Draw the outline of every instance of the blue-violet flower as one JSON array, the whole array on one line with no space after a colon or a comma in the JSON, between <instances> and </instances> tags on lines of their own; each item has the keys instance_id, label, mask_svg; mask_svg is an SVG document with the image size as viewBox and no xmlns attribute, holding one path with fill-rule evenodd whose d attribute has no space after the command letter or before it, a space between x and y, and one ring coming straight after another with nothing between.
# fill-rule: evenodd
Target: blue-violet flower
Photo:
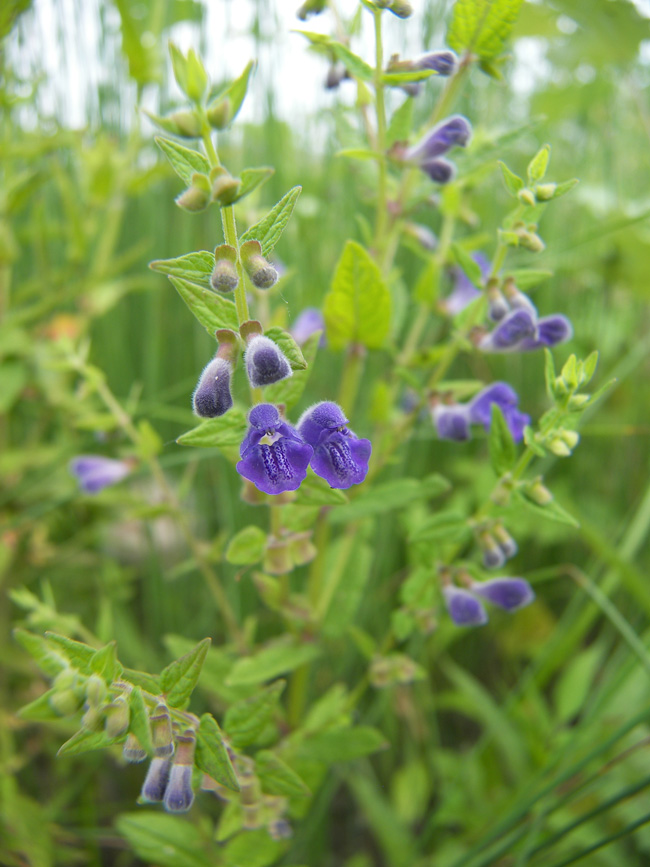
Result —
<instances>
[{"instance_id":1,"label":"blue-violet flower","mask_svg":"<svg viewBox=\"0 0 650 867\"><path fill-rule=\"evenodd\" d=\"M192 401L193 410L196 415L203 418L213 418L225 414L233 405L230 387L232 372L232 366L230 362L223 358L216 357L207 364L202 373L194 393Z\"/></svg>"},{"instance_id":2,"label":"blue-violet flower","mask_svg":"<svg viewBox=\"0 0 650 867\"><path fill-rule=\"evenodd\" d=\"M95 455L85 455L74 458L69 465L69 470L77 479L80 489L86 493L94 494L119 482L129 474L133 467L133 462L113 459Z\"/></svg>"},{"instance_id":3,"label":"blue-violet flower","mask_svg":"<svg viewBox=\"0 0 650 867\"><path fill-rule=\"evenodd\" d=\"M451 271L453 282L452 292L443 300L442 305L450 315L455 315L463 310L473 301L481 295L480 290L476 288L467 275L459 266L454 266ZM491 266L489 260L480 252L472 253L472 259L479 265L483 278L486 278L490 271Z\"/></svg>"},{"instance_id":4,"label":"blue-violet flower","mask_svg":"<svg viewBox=\"0 0 650 867\"><path fill-rule=\"evenodd\" d=\"M285 355L273 340L262 335L254 335L249 340L245 355L246 370L251 386L255 388L267 386L292 376L293 371Z\"/></svg>"},{"instance_id":5,"label":"blue-violet flower","mask_svg":"<svg viewBox=\"0 0 650 867\"><path fill-rule=\"evenodd\" d=\"M325 401L317 404L304 412L298 423L298 430L303 438L314 450L311 465L315 473L325 479L332 488L346 489L364 480L368 470L368 463L372 448L370 440L358 438L347 426L348 422L342 410L336 403Z\"/></svg>"},{"instance_id":6,"label":"blue-violet flower","mask_svg":"<svg viewBox=\"0 0 650 867\"><path fill-rule=\"evenodd\" d=\"M529 583L524 579L517 577L508 577L504 578L496 578L481 582L473 582L470 587L472 593L505 610L512 612L524 607L534 601L535 595Z\"/></svg>"},{"instance_id":7,"label":"blue-violet flower","mask_svg":"<svg viewBox=\"0 0 650 867\"><path fill-rule=\"evenodd\" d=\"M491 421L492 405L496 404L501 410L514 440L518 443L522 438L524 429L530 422L530 416L518 411L518 395L507 383L497 382L483 389L467 404L436 404L432 410L432 417L439 438L460 441L470 439L470 424L480 424L489 432Z\"/></svg>"},{"instance_id":8,"label":"blue-violet flower","mask_svg":"<svg viewBox=\"0 0 650 867\"><path fill-rule=\"evenodd\" d=\"M467 590L450 584L443 586L442 590L448 612L457 626L476 626L485 624L488 620L488 615L480 600Z\"/></svg>"}]
</instances>

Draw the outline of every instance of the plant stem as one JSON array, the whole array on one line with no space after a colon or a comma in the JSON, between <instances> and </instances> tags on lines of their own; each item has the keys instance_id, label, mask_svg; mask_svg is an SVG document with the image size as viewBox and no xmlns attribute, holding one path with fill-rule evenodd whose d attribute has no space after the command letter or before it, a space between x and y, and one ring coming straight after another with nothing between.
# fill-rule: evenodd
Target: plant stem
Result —
<instances>
[{"instance_id":1,"label":"plant stem","mask_svg":"<svg viewBox=\"0 0 650 867\"><path fill-rule=\"evenodd\" d=\"M386 115L384 95L384 86L381 79L383 72L383 51L381 23L382 19L382 10L374 10L375 41L375 63L374 78L377 124L377 142L379 177L378 182L375 247L378 260L381 266L385 258L384 249L388 217L387 204L387 176L386 153Z\"/></svg>"}]
</instances>

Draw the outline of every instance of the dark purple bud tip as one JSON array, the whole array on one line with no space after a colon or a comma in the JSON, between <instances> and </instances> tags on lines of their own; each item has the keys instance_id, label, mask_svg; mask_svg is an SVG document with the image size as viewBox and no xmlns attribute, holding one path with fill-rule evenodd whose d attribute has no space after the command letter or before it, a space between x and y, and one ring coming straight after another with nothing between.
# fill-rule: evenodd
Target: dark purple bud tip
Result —
<instances>
[{"instance_id":1,"label":"dark purple bud tip","mask_svg":"<svg viewBox=\"0 0 650 867\"><path fill-rule=\"evenodd\" d=\"M252 337L248 344L245 356L246 369L251 386L256 388L270 385L291 376L293 372L287 359L280 349L270 338L260 335Z\"/></svg>"},{"instance_id":2,"label":"dark purple bud tip","mask_svg":"<svg viewBox=\"0 0 650 867\"><path fill-rule=\"evenodd\" d=\"M529 310L521 308L514 310L509 314L495 327L493 331L483 337L479 344L481 350L487 352L501 352L516 351L520 349L520 344L528 338L534 338L536 334L536 319Z\"/></svg>"},{"instance_id":3,"label":"dark purple bud tip","mask_svg":"<svg viewBox=\"0 0 650 867\"><path fill-rule=\"evenodd\" d=\"M472 582L471 591L485 599L494 605L511 612L519 609L531 603L534 599L535 595L529 583L521 578L496 578L481 582Z\"/></svg>"},{"instance_id":4,"label":"dark purple bud tip","mask_svg":"<svg viewBox=\"0 0 650 867\"><path fill-rule=\"evenodd\" d=\"M440 439L444 439L458 441L465 441L470 439L470 419L467 411L467 407L459 405L438 405L433 408L432 417L437 434Z\"/></svg>"},{"instance_id":5,"label":"dark purple bud tip","mask_svg":"<svg viewBox=\"0 0 650 867\"><path fill-rule=\"evenodd\" d=\"M443 586L443 594L448 611L455 624L459 626L477 626L485 624L488 620L487 614L480 600L476 598L467 590L450 585Z\"/></svg>"},{"instance_id":6,"label":"dark purple bud tip","mask_svg":"<svg viewBox=\"0 0 650 867\"><path fill-rule=\"evenodd\" d=\"M131 472L132 465L126 461L110 459L100 456L87 455L74 458L69 465L70 473L76 477L80 488L84 492L90 494L98 493L102 490L119 482Z\"/></svg>"},{"instance_id":7,"label":"dark purple bud tip","mask_svg":"<svg viewBox=\"0 0 650 867\"><path fill-rule=\"evenodd\" d=\"M443 184L449 183L455 177L455 166L447 160L442 158L437 158L426 160L420 164L421 170L425 172L434 183Z\"/></svg>"},{"instance_id":8,"label":"dark purple bud tip","mask_svg":"<svg viewBox=\"0 0 650 867\"><path fill-rule=\"evenodd\" d=\"M141 792L141 796L142 800L148 803L158 803L163 800L170 775L171 763L167 758L154 757L150 763L144 783Z\"/></svg>"},{"instance_id":9,"label":"dark purple bud tip","mask_svg":"<svg viewBox=\"0 0 650 867\"><path fill-rule=\"evenodd\" d=\"M368 470L368 464L372 449L370 440L358 438L347 426L347 420L341 408L335 403L326 401L315 405L304 413L298 423L298 431L304 439L314 450L311 465L315 473L325 479L332 488L345 489L364 480Z\"/></svg>"},{"instance_id":10,"label":"dark purple bud tip","mask_svg":"<svg viewBox=\"0 0 650 867\"><path fill-rule=\"evenodd\" d=\"M167 785L164 794L163 804L165 808L168 812L177 813L187 812L192 806L194 799L194 794L192 790L192 765L180 764L173 764Z\"/></svg>"},{"instance_id":11,"label":"dark purple bud tip","mask_svg":"<svg viewBox=\"0 0 650 867\"><path fill-rule=\"evenodd\" d=\"M401 85L401 89L410 97L417 97L420 93L422 89L422 85L421 82L410 82L405 84Z\"/></svg>"},{"instance_id":12,"label":"dark purple bud tip","mask_svg":"<svg viewBox=\"0 0 650 867\"><path fill-rule=\"evenodd\" d=\"M491 569L499 568L505 564L505 557L500 547L495 544L495 545L485 549L483 552L483 563L486 568Z\"/></svg>"},{"instance_id":13,"label":"dark purple bud tip","mask_svg":"<svg viewBox=\"0 0 650 867\"><path fill-rule=\"evenodd\" d=\"M429 53L423 56L416 61L416 68L420 70L430 69L442 76L448 76L452 75L455 69L457 59L455 54L450 51L438 51Z\"/></svg>"},{"instance_id":14,"label":"dark purple bud tip","mask_svg":"<svg viewBox=\"0 0 650 867\"><path fill-rule=\"evenodd\" d=\"M235 263L227 259L221 259L216 262L210 278L211 285L214 290L224 293L229 293L235 290L239 283L239 279Z\"/></svg>"},{"instance_id":15,"label":"dark purple bud tip","mask_svg":"<svg viewBox=\"0 0 650 867\"><path fill-rule=\"evenodd\" d=\"M196 415L203 418L214 418L224 414L234 405L230 389L230 383L232 372L231 364L223 358L215 358L204 368L193 396L193 410Z\"/></svg>"},{"instance_id":16,"label":"dark purple bud tip","mask_svg":"<svg viewBox=\"0 0 650 867\"><path fill-rule=\"evenodd\" d=\"M460 115L454 115L443 121L435 127L416 145L408 151L406 155L407 159L416 161L421 164L425 161L441 156L453 147L458 146L466 147L471 137L472 131L470 123L466 118Z\"/></svg>"}]
</instances>

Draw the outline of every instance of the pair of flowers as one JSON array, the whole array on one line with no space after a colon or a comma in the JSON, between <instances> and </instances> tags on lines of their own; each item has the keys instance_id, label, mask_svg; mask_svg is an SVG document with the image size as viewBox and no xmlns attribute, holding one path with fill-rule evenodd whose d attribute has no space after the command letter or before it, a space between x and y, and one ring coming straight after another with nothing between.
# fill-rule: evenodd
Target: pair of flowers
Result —
<instances>
[{"instance_id":1,"label":"pair of flowers","mask_svg":"<svg viewBox=\"0 0 650 867\"><path fill-rule=\"evenodd\" d=\"M347 426L347 420L339 405L324 400L304 412L296 427L281 419L278 409L272 404L257 404L249 413L249 428L240 448L240 460L236 467L239 474L265 493L273 495L298 489L305 477L310 464L315 473L326 480L332 488L346 489L363 481L367 473L371 447L370 440L358 438Z\"/></svg>"},{"instance_id":2,"label":"pair of flowers","mask_svg":"<svg viewBox=\"0 0 650 867\"><path fill-rule=\"evenodd\" d=\"M524 428L531 422L530 416L519 411L518 406L519 398L513 388L504 382L496 382L480 391L472 400L464 404L455 403L451 404L436 403L432 409L432 418L439 438L460 441L470 440L472 424L481 425L487 432L490 428L493 406L497 406L501 411L515 442L522 440Z\"/></svg>"},{"instance_id":3,"label":"pair of flowers","mask_svg":"<svg viewBox=\"0 0 650 867\"><path fill-rule=\"evenodd\" d=\"M477 626L487 623L488 615L483 604L483 600L508 612L513 612L522 608L534 601L535 595L529 583L524 579L517 577L507 577L505 578L496 578L481 582L469 580L466 587L460 587L449 582L444 584L442 590L446 606L454 623L459 626Z\"/></svg>"}]
</instances>

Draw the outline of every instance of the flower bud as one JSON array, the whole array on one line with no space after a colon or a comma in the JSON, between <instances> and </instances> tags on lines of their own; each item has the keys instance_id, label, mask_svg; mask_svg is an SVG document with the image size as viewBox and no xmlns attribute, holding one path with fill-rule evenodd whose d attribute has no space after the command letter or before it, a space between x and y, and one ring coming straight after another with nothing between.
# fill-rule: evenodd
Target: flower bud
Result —
<instances>
[{"instance_id":1,"label":"flower bud","mask_svg":"<svg viewBox=\"0 0 650 867\"><path fill-rule=\"evenodd\" d=\"M488 313L491 320L497 322L503 319L507 314L509 310L508 304L503 294L498 286L498 282L495 280L489 282L487 287Z\"/></svg>"},{"instance_id":2,"label":"flower bud","mask_svg":"<svg viewBox=\"0 0 650 867\"><path fill-rule=\"evenodd\" d=\"M106 734L109 738L114 738L118 737L128 729L130 718L129 706L125 698L120 696L107 706L106 711L106 716L104 725Z\"/></svg>"},{"instance_id":3,"label":"flower bud","mask_svg":"<svg viewBox=\"0 0 650 867\"><path fill-rule=\"evenodd\" d=\"M518 550L517 543L502 524L497 524L493 529L494 536L506 560L510 559L516 555Z\"/></svg>"},{"instance_id":4,"label":"flower bud","mask_svg":"<svg viewBox=\"0 0 650 867\"><path fill-rule=\"evenodd\" d=\"M531 190L527 188L522 188L517 194L518 199L521 203L530 207L534 207L536 203L535 196Z\"/></svg>"},{"instance_id":5,"label":"flower bud","mask_svg":"<svg viewBox=\"0 0 650 867\"><path fill-rule=\"evenodd\" d=\"M547 201L553 198L558 185L554 183L539 184L535 188L535 195L538 201Z\"/></svg>"},{"instance_id":6,"label":"flower bud","mask_svg":"<svg viewBox=\"0 0 650 867\"><path fill-rule=\"evenodd\" d=\"M57 691L48 697L48 702L51 708L60 716L72 716L78 711L82 703L82 699L72 687L57 688Z\"/></svg>"},{"instance_id":7,"label":"flower bud","mask_svg":"<svg viewBox=\"0 0 650 867\"><path fill-rule=\"evenodd\" d=\"M283 818L278 818L269 823L268 830L269 835L272 839L277 841L285 839L290 839L293 835L293 831L289 822Z\"/></svg>"},{"instance_id":8,"label":"flower bud","mask_svg":"<svg viewBox=\"0 0 650 867\"><path fill-rule=\"evenodd\" d=\"M515 232L519 241L519 245L532 252L542 252L545 248L545 244L538 234L524 229L520 229Z\"/></svg>"},{"instance_id":9,"label":"flower bud","mask_svg":"<svg viewBox=\"0 0 650 867\"><path fill-rule=\"evenodd\" d=\"M574 449L578 444L580 439L580 435L575 431L563 429L560 433L560 437L567 445L570 449Z\"/></svg>"},{"instance_id":10,"label":"flower bud","mask_svg":"<svg viewBox=\"0 0 650 867\"><path fill-rule=\"evenodd\" d=\"M450 615L455 624L459 626L473 626L484 625L488 620L487 614L480 600L476 598L468 590L449 584L442 588L443 596Z\"/></svg>"},{"instance_id":11,"label":"flower bud","mask_svg":"<svg viewBox=\"0 0 650 867\"><path fill-rule=\"evenodd\" d=\"M224 99L216 100L208 107L206 112L208 121L213 129L222 130L227 127L231 119L231 103L229 98L225 97Z\"/></svg>"},{"instance_id":12,"label":"flower bud","mask_svg":"<svg viewBox=\"0 0 650 867\"><path fill-rule=\"evenodd\" d=\"M167 707L163 704L159 704L150 719L154 756L160 758L171 758L174 752L174 744L173 740L171 719Z\"/></svg>"},{"instance_id":13,"label":"flower bud","mask_svg":"<svg viewBox=\"0 0 650 867\"><path fill-rule=\"evenodd\" d=\"M277 345L269 338L262 335L255 335L249 339L245 355L245 362L246 370L251 386L255 388L267 386L289 377L293 374L289 361Z\"/></svg>"},{"instance_id":14,"label":"flower bud","mask_svg":"<svg viewBox=\"0 0 650 867\"><path fill-rule=\"evenodd\" d=\"M567 457L571 455L571 449L563 439L559 437L553 437L546 444L549 450L558 457Z\"/></svg>"},{"instance_id":15,"label":"flower bud","mask_svg":"<svg viewBox=\"0 0 650 867\"><path fill-rule=\"evenodd\" d=\"M271 575L283 575L291 572L294 564L292 559L289 545L287 541L271 537L267 546L263 562L263 569Z\"/></svg>"},{"instance_id":16,"label":"flower bud","mask_svg":"<svg viewBox=\"0 0 650 867\"><path fill-rule=\"evenodd\" d=\"M86 703L86 710L81 720L83 727L90 731L99 732L103 726L104 722L104 713L99 709Z\"/></svg>"},{"instance_id":17,"label":"flower bud","mask_svg":"<svg viewBox=\"0 0 650 867\"><path fill-rule=\"evenodd\" d=\"M171 763L169 759L157 757L154 757L149 766L145 780L142 787L140 796L143 801L147 803L157 803L162 802L166 792L170 775Z\"/></svg>"},{"instance_id":18,"label":"flower bud","mask_svg":"<svg viewBox=\"0 0 650 867\"><path fill-rule=\"evenodd\" d=\"M198 173L192 174L192 181L191 186L178 196L175 201L177 205L187 211L192 212L202 211L209 205L211 193L208 179L205 175Z\"/></svg>"},{"instance_id":19,"label":"flower bud","mask_svg":"<svg viewBox=\"0 0 650 867\"><path fill-rule=\"evenodd\" d=\"M177 751L171 768L167 785L165 789L163 801L165 809L169 812L177 813L186 812L191 808L194 798L192 787L192 773L196 743L195 733L187 729L184 734L177 737Z\"/></svg>"},{"instance_id":20,"label":"flower bud","mask_svg":"<svg viewBox=\"0 0 650 867\"><path fill-rule=\"evenodd\" d=\"M202 418L214 418L223 415L232 407L233 403L230 387L232 372L232 364L223 358L215 357L203 370L192 399L193 410L196 415Z\"/></svg>"},{"instance_id":21,"label":"flower bud","mask_svg":"<svg viewBox=\"0 0 650 867\"><path fill-rule=\"evenodd\" d=\"M215 265L210 278L211 285L214 290L224 293L228 293L235 290L239 283L239 278L236 267L237 257L237 251L230 245L224 244L219 246L215 250Z\"/></svg>"},{"instance_id":22,"label":"flower bud","mask_svg":"<svg viewBox=\"0 0 650 867\"><path fill-rule=\"evenodd\" d=\"M316 556L318 552L311 538L311 531L296 535L291 541L290 546L290 551L291 557L295 565L299 566L311 562Z\"/></svg>"},{"instance_id":23,"label":"flower bud","mask_svg":"<svg viewBox=\"0 0 650 867\"><path fill-rule=\"evenodd\" d=\"M201 136L201 123L195 112L186 110L175 112L169 116L169 120L176 124L179 135L189 138L196 138Z\"/></svg>"},{"instance_id":24,"label":"flower bud","mask_svg":"<svg viewBox=\"0 0 650 867\"><path fill-rule=\"evenodd\" d=\"M325 82L325 88L328 90L332 90L338 88L340 84L346 76L346 72L345 67L341 64L335 63L329 67Z\"/></svg>"},{"instance_id":25,"label":"flower bud","mask_svg":"<svg viewBox=\"0 0 650 867\"><path fill-rule=\"evenodd\" d=\"M260 242L256 240L250 240L241 245L240 252L241 261L254 286L260 289L268 289L276 283L278 279L278 275L276 269L263 257Z\"/></svg>"},{"instance_id":26,"label":"flower bud","mask_svg":"<svg viewBox=\"0 0 650 867\"><path fill-rule=\"evenodd\" d=\"M415 68L419 70L425 70L430 69L442 76L451 76L455 70L457 59L453 51L444 50L429 53L419 58L415 63Z\"/></svg>"},{"instance_id":27,"label":"flower bud","mask_svg":"<svg viewBox=\"0 0 650 867\"><path fill-rule=\"evenodd\" d=\"M509 277L503 282L503 293L511 307L514 309L520 309L528 311L533 317L537 318L537 309L530 299L518 289L513 278Z\"/></svg>"},{"instance_id":28,"label":"flower bud","mask_svg":"<svg viewBox=\"0 0 650 867\"><path fill-rule=\"evenodd\" d=\"M432 251L436 249L438 244L437 238L430 228L422 224L408 223L404 227L404 232L415 240L425 251Z\"/></svg>"},{"instance_id":29,"label":"flower bud","mask_svg":"<svg viewBox=\"0 0 650 867\"><path fill-rule=\"evenodd\" d=\"M241 179L232 177L221 165L212 169L210 173L211 191L211 198L221 206L226 206L232 204L237 198L241 185Z\"/></svg>"},{"instance_id":30,"label":"flower bud","mask_svg":"<svg viewBox=\"0 0 650 867\"><path fill-rule=\"evenodd\" d=\"M106 700L108 693L105 681L98 674L91 674L86 682L86 697L89 705L96 708L102 705Z\"/></svg>"},{"instance_id":31,"label":"flower bud","mask_svg":"<svg viewBox=\"0 0 650 867\"><path fill-rule=\"evenodd\" d=\"M433 182L443 185L448 183L454 178L456 170L454 164L441 157L433 159L426 160L420 164L420 168L428 175Z\"/></svg>"},{"instance_id":32,"label":"flower bud","mask_svg":"<svg viewBox=\"0 0 650 867\"><path fill-rule=\"evenodd\" d=\"M573 395L569 400L568 405L568 409L572 411L578 411L583 409L590 399L589 395Z\"/></svg>"},{"instance_id":33,"label":"flower bud","mask_svg":"<svg viewBox=\"0 0 650 867\"><path fill-rule=\"evenodd\" d=\"M553 499L553 493L542 483L541 479L536 479L524 489L524 493L530 500L538 505L543 506L548 505Z\"/></svg>"},{"instance_id":34,"label":"flower bud","mask_svg":"<svg viewBox=\"0 0 650 867\"><path fill-rule=\"evenodd\" d=\"M305 0L297 11L296 15L300 20L305 21L310 17L322 13L326 6L326 0Z\"/></svg>"},{"instance_id":35,"label":"flower bud","mask_svg":"<svg viewBox=\"0 0 650 867\"><path fill-rule=\"evenodd\" d=\"M126 740L123 746L123 757L126 762L131 763L139 763L145 760L147 756L146 752L141 746L136 736L130 732L127 736Z\"/></svg>"},{"instance_id":36,"label":"flower bud","mask_svg":"<svg viewBox=\"0 0 650 867\"><path fill-rule=\"evenodd\" d=\"M389 11L398 17L404 19L410 17L413 13L413 8L411 4L408 0L391 0L391 1L388 7Z\"/></svg>"},{"instance_id":37,"label":"flower bud","mask_svg":"<svg viewBox=\"0 0 650 867\"><path fill-rule=\"evenodd\" d=\"M504 553L490 532L484 531L479 536L478 541L483 553L483 563L486 568L491 569L499 568L505 563L505 559Z\"/></svg>"},{"instance_id":38,"label":"flower bud","mask_svg":"<svg viewBox=\"0 0 650 867\"><path fill-rule=\"evenodd\" d=\"M531 603L535 599L535 595L528 582L521 578L496 578L481 582L472 581L471 592L478 595L493 604L509 612L513 612Z\"/></svg>"}]
</instances>

